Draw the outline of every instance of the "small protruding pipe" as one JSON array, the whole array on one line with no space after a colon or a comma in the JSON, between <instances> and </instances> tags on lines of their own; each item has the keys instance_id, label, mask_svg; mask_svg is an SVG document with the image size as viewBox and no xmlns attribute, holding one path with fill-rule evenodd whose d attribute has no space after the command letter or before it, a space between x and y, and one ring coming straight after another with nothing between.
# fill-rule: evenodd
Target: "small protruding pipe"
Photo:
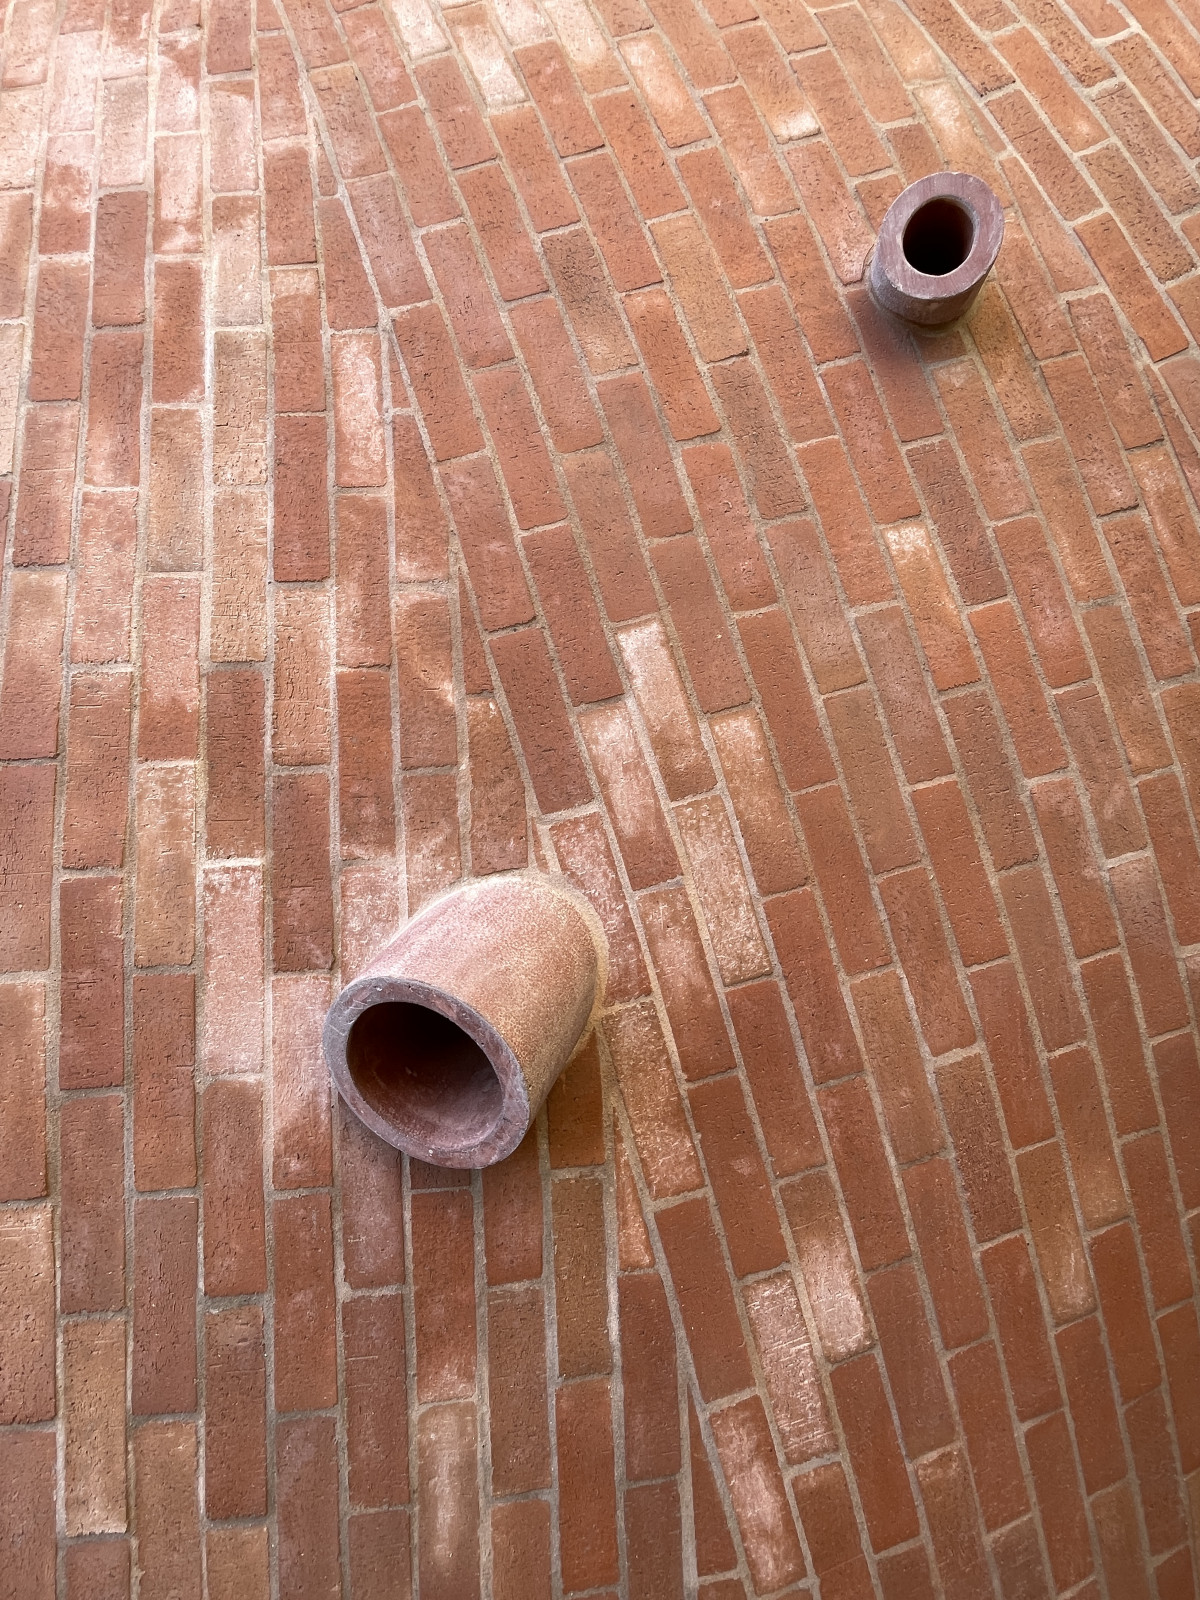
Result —
<instances>
[{"instance_id":1,"label":"small protruding pipe","mask_svg":"<svg viewBox=\"0 0 1200 1600\"><path fill-rule=\"evenodd\" d=\"M1004 219L1001 204L987 184L973 175L953 172L932 174L907 187L892 204L882 222L871 261L868 282L873 298L885 309L910 322L927 327L943 326L960 316L971 306L996 258L1003 237Z\"/></svg>"},{"instance_id":2,"label":"small protruding pipe","mask_svg":"<svg viewBox=\"0 0 1200 1600\"><path fill-rule=\"evenodd\" d=\"M324 1052L338 1092L360 1119L389 1144L434 1165L461 1168L485 1167L503 1159L518 1146L554 1082L584 1036L603 995L607 956L603 931L588 902L562 879L532 872L485 878L457 887L422 909L339 994L326 1016Z\"/></svg>"}]
</instances>

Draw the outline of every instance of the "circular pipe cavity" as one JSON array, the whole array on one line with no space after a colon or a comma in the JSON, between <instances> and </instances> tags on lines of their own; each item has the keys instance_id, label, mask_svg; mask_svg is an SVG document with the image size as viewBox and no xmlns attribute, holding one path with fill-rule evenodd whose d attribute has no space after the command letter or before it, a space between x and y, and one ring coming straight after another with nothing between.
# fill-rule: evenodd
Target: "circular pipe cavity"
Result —
<instances>
[{"instance_id":1,"label":"circular pipe cavity","mask_svg":"<svg viewBox=\"0 0 1200 1600\"><path fill-rule=\"evenodd\" d=\"M520 1143L554 1081L588 1031L603 994L607 956L603 931L588 902L561 879L532 872L497 876L462 885L424 907L337 996L325 1020L324 1051L335 1085L348 1106L387 1143L431 1164L452 1167L484 1167L504 1158Z\"/></svg>"},{"instance_id":2,"label":"circular pipe cavity","mask_svg":"<svg viewBox=\"0 0 1200 1600\"><path fill-rule=\"evenodd\" d=\"M907 188L891 205L881 224L867 279L872 296L884 309L910 322L927 327L943 326L960 316L971 306L996 258L1003 237L1004 219L1000 202L985 182L969 173L934 173Z\"/></svg>"}]
</instances>

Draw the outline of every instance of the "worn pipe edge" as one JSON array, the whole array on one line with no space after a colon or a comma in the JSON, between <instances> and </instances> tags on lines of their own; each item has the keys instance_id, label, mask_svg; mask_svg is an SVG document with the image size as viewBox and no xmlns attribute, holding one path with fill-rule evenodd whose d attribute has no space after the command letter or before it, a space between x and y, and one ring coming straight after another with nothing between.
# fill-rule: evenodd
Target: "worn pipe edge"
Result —
<instances>
[{"instance_id":1,"label":"worn pipe edge","mask_svg":"<svg viewBox=\"0 0 1200 1600\"><path fill-rule=\"evenodd\" d=\"M929 175L906 188L892 204L881 223L867 278L871 295L882 308L910 322L927 327L943 326L960 316L971 306L996 258L1003 238L1004 216L1000 201L984 181L968 173L945 172Z\"/></svg>"},{"instance_id":2,"label":"worn pipe edge","mask_svg":"<svg viewBox=\"0 0 1200 1600\"><path fill-rule=\"evenodd\" d=\"M602 1002L607 972L607 943L598 918L586 898L561 878L531 871L479 879L456 887L423 907L338 995L326 1015L323 1038L325 1057L339 1094L360 1120L389 1144L433 1165L461 1168L485 1167L503 1159L518 1146L560 1072L586 1035Z\"/></svg>"}]
</instances>

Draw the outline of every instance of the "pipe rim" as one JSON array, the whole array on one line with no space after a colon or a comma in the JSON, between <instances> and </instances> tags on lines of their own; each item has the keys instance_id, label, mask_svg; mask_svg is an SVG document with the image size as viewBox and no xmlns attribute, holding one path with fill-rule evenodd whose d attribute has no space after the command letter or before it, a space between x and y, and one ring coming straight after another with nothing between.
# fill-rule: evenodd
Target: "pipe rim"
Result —
<instances>
[{"instance_id":1,"label":"pipe rim","mask_svg":"<svg viewBox=\"0 0 1200 1600\"><path fill-rule=\"evenodd\" d=\"M945 324L967 309L997 257L1003 239L1004 215L999 199L982 179L968 173L944 172L929 175L906 188L891 205L880 227L869 273L869 285L876 299L887 309L911 321L931 325ZM970 247L961 262L946 274L930 274L916 268L905 253L904 240L910 224L922 209L937 201L945 201L970 217L973 232Z\"/></svg>"}]
</instances>

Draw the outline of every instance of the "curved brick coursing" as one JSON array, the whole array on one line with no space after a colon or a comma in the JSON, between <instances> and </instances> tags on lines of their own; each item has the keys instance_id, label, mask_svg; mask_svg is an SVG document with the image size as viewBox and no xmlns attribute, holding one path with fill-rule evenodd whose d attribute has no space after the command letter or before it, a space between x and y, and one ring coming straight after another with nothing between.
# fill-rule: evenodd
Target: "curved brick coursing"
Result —
<instances>
[{"instance_id":1,"label":"curved brick coursing","mask_svg":"<svg viewBox=\"0 0 1200 1600\"><path fill-rule=\"evenodd\" d=\"M31 1600L58 1593L125 1595L132 1549L144 1596L475 1596L911 1596L1191 1596L1200 1430L1195 1262L1200 770L1197 287L1200 19L1194 0L854 3L524 0L432 11L420 0L334 11L324 2L16 0L6 15L0 133L0 487L7 508L0 732L0 1597ZM327 1002L392 924L459 877L535 864L575 877L604 917L612 959L607 1017L516 1157L478 1178L407 1166L331 1108L317 1041ZM904 183L947 165L985 177L1008 208L1005 250L968 326L912 342L878 317L859 284L873 229Z\"/></svg>"}]
</instances>

